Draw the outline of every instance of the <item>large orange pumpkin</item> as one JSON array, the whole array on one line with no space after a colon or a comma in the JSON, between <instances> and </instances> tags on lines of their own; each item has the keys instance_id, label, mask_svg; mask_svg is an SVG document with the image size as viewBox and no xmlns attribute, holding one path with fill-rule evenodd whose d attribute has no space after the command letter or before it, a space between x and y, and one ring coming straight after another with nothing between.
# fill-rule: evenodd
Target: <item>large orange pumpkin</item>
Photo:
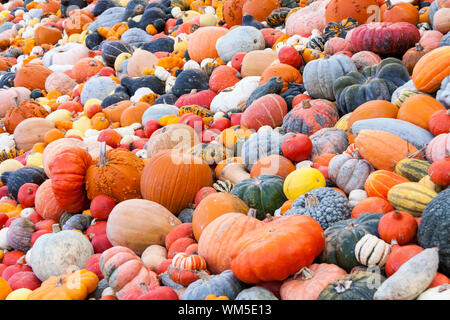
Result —
<instances>
[{"instance_id":1,"label":"large orange pumpkin","mask_svg":"<svg viewBox=\"0 0 450 320\"><path fill-rule=\"evenodd\" d=\"M18 124L27 118L31 118L35 117L44 118L50 113L38 103L30 100L28 100L23 102L19 105L17 105L9 109L6 114L4 120L4 124L6 129L8 133L13 133Z\"/></svg>"},{"instance_id":2,"label":"large orange pumpkin","mask_svg":"<svg viewBox=\"0 0 450 320\"><path fill-rule=\"evenodd\" d=\"M272 65L265 69L261 76L259 84L262 85L269 81L273 77L281 77L284 83L282 93L288 89L290 83L303 83L302 75L297 69L287 64L277 63Z\"/></svg>"},{"instance_id":3,"label":"large orange pumpkin","mask_svg":"<svg viewBox=\"0 0 450 320\"><path fill-rule=\"evenodd\" d=\"M261 21L265 21L272 11L280 7L280 2L277 0L246 0L242 8L242 15L252 15L255 20Z\"/></svg>"},{"instance_id":4,"label":"large orange pumpkin","mask_svg":"<svg viewBox=\"0 0 450 320\"><path fill-rule=\"evenodd\" d=\"M359 24L363 24L367 23L371 21L368 21L369 17L378 13L379 8L376 0L330 0L326 6L325 15L327 23L332 22L338 22L345 19L350 18L357 20ZM376 16L375 16L372 21L375 21Z\"/></svg>"},{"instance_id":5,"label":"large orange pumpkin","mask_svg":"<svg viewBox=\"0 0 450 320\"><path fill-rule=\"evenodd\" d=\"M381 169L393 172L397 162L408 157L414 157L419 158L421 155L415 147L403 139L391 133L378 130L361 130L355 139L355 145L362 157L368 161L377 169Z\"/></svg>"},{"instance_id":6,"label":"large orange pumpkin","mask_svg":"<svg viewBox=\"0 0 450 320\"><path fill-rule=\"evenodd\" d=\"M56 26L44 25L39 25L35 30L34 36L35 42L36 45L51 44L51 45L55 44L59 41L58 40L62 39L62 34L60 30Z\"/></svg>"},{"instance_id":7,"label":"large orange pumpkin","mask_svg":"<svg viewBox=\"0 0 450 320\"><path fill-rule=\"evenodd\" d=\"M206 58L210 58L214 59L219 57L216 48L216 43L219 38L225 35L228 31L228 29L219 27L211 26L198 28L191 36L188 43L188 53L190 58L195 61L199 63Z\"/></svg>"},{"instance_id":8,"label":"large orange pumpkin","mask_svg":"<svg viewBox=\"0 0 450 320\"><path fill-rule=\"evenodd\" d=\"M209 195L203 199L195 209L192 220L192 227L195 238L199 240L203 231L213 220L226 213L240 213L247 214L250 208L239 198L230 193L217 192Z\"/></svg>"},{"instance_id":9,"label":"large orange pumpkin","mask_svg":"<svg viewBox=\"0 0 450 320\"><path fill-rule=\"evenodd\" d=\"M208 268L213 274L218 274L232 267L230 265L231 261L231 250L232 244L236 242L239 238L263 223L259 220L241 213L226 213L216 218L208 224L201 234L198 244L198 253L206 260Z\"/></svg>"},{"instance_id":10,"label":"large orange pumpkin","mask_svg":"<svg viewBox=\"0 0 450 320\"><path fill-rule=\"evenodd\" d=\"M213 181L210 167L200 158L190 155L181 153L175 150L170 149L157 153L145 166L141 178L140 185L142 198L159 203L176 215L194 201L196 193L203 187L207 186L211 186Z\"/></svg>"},{"instance_id":11,"label":"large orange pumpkin","mask_svg":"<svg viewBox=\"0 0 450 320\"><path fill-rule=\"evenodd\" d=\"M233 26L242 24L242 9L244 5L247 0L224 0L223 3L223 15L225 22L229 28L233 27Z\"/></svg>"},{"instance_id":12,"label":"large orange pumpkin","mask_svg":"<svg viewBox=\"0 0 450 320\"><path fill-rule=\"evenodd\" d=\"M278 175L284 179L293 171L295 170L295 165L288 159L280 155L276 155L274 154L260 159L253 165L251 169L250 176L252 178L259 176L261 174L274 174Z\"/></svg>"},{"instance_id":13,"label":"large orange pumpkin","mask_svg":"<svg viewBox=\"0 0 450 320\"><path fill-rule=\"evenodd\" d=\"M99 72L104 66L104 64L97 59L90 58L88 57L89 58L84 58L78 61L74 66L71 71L71 77L77 81L79 83L85 82L89 77L93 76Z\"/></svg>"},{"instance_id":14,"label":"large orange pumpkin","mask_svg":"<svg viewBox=\"0 0 450 320\"><path fill-rule=\"evenodd\" d=\"M61 216L64 211L60 206L58 202L55 197L52 187L52 182L50 178L45 181L40 185L36 192L35 203L35 208L37 212L42 218L47 219L52 219L58 222Z\"/></svg>"},{"instance_id":15,"label":"large orange pumpkin","mask_svg":"<svg viewBox=\"0 0 450 320\"><path fill-rule=\"evenodd\" d=\"M401 120L407 121L427 130L428 130L428 126L429 120L433 113L440 110L447 110L439 101L428 95L424 94L416 94L407 98L402 104L400 108L398 113L397 118Z\"/></svg>"},{"instance_id":16,"label":"large orange pumpkin","mask_svg":"<svg viewBox=\"0 0 450 320\"><path fill-rule=\"evenodd\" d=\"M24 87L30 90L38 89L43 90L45 89L45 83L48 76L54 72L47 68L42 65L35 63L28 63L17 71L16 76L14 79L14 87Z\"/></svg>"},{"instance_id":17,"label":"large orange pumpkin","mask_svg":"<svg viewBox=\"0 0 450 320\"><path fill-rule=\"evenodd\" d=\"M391 0L386 0L385 4L380 7L380 16L382 22L408 22L415 25L419 22L419 11L415 6L410 3L404 2L399 2L392 4Z\"/></svg>"},{"instance_id":18,"label":"large orange pumpkin","mask_svg":"<svg viewBox=\"0 0 450 320\"><path fill-rule=\"evenodd\" d=\"M442 80L450 74L450 46L444 46L435 49L423 56L414 67L412 75L412 79L415 87L420 91L428 93L435 93L440 87Z\"/></svg>"}]
</instances>

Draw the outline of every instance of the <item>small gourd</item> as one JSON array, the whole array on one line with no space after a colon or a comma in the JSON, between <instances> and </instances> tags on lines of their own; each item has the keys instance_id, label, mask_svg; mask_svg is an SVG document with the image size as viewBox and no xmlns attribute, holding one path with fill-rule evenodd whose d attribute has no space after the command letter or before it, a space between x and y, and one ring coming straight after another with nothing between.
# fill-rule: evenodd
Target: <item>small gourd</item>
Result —
<instances>
[{"instance_id":1,"label":"small gourd","mask_svg":"<svg viewBox=\"0 0 450 320\"><path fill-rule=\"evenodd\" d=\"M391 249L389 244L375 236L367 233L364 237L359 240L355 246L355 256L358 262L364 265L369 267L376 266L383 267L385 264L389 255Z\"/></svg>"}]
</instances>

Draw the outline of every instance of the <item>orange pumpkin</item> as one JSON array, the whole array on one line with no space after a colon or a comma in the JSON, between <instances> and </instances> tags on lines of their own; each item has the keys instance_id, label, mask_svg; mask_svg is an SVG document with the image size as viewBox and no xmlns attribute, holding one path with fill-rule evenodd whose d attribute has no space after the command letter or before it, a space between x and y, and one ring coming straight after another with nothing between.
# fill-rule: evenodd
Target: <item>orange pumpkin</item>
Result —
<instances>
[{"instance_id":1,"label":"orange pumpkin","mask_svg":"<svg viewBox=\"0 0 450 320\"><path fill-rule=\"evenodd\" d=\"M13 133L18 124L27 118L31 118L35 117L44 118L49 114L47 110L42 107L39 103L29 100L28 100L21 103L20 105L10 108L7 112L4 119L3 119L5 127L8 133Z\"/></svg>"},{"instance_id":2,"label":"orange pumpkin","mask_svg":"<svg viewBox=\"0 0 450 320\"><path fill-rule=\"evenodd\" d=\"M103 109L103 113L105 114L107 119L112 122L120 122L120 118L123 111L127 108L131 106L132 102L129 100L124 100L119 102L107 107L107 108Z\"/></svg>"},{"instance_id":3,"label":"orange pumpkin","mask_svg":"<svg viewBox=\"0 0 450 320\"><path fill-rule=\"evenodd\" d=\"M409 180L393 172L385 170L376 170L370 174L367 178L365 182L364 188L366 192L369 197L379 197L387 200L387 194L390 189L394 186L401 183L409 182Z\"/></svg>"},{"instance_id":4,"label":"orange pumpkin","mask_svg":"<svg viewBox=\"0 0 450 320\"><path fill-rule=\"evenodd\" d=\"M405 2L400 2L392 4L391 0L386 0L385 4L380 7L380 16L382 22L407 22L416 25L419 21L419 12L417 8L413 5L409 3Z\"/></svg>"},{"instance_id":5,"label":"orange pumpkin","mask_svg":"<svg viewBox=\"0 0 450 320\"><path fill-rule=\"evenodd\" d=\"M397 118L401 120L407 121L427 130L428 130L428 126L429 120L433 113L440 110L447 110L439 101L428 95L424 94L416 94L407 98L402 104L400 108L398 113Z\"/></svg>"},{"instance_id":6,"label":"orange pumpkin","mask_svg":"<svg viewBox=\"0 0 450 320\"><path fill-rule=\"evenodd\" d=\"M204 198L195 209L192 220L192 227L194 236L198 241L206 227L215 219L227 213L238 213L247 214L250 208L239 198L230 193L217 192L219 193L213 193Z\"/></svg>"},{"instance_id":7,"label":"orange pumpkin","mask_svg":"<svg viewBox=\"0 0 450 320\"><path fill-rule=\"evenodd\" d=\"M229 28L233 27L233 26L242 24L242 9L244 5L247 0L224 0L223 3L223 17L225 21L225 22Z\"/></svg>"},{"instance_id":8,"label":"orange pumpkin","mask_svg":"<svg viewBox=\"0 0 450 320\"><path fill-rule=\"evenodd\" d=\"M38 89L43 90L45 89L45 83L48 76L54 72L47 68L42 65L34 63L29 63L24 66L18 70L14 79L14 87L24 87L30 90Z\"/></svg>"},{"instance_id":9,"label":"orange pumpkin","mask_svg":"<svg viewBox=\"0 0 450 320\"><path fill-rule=\"evenodd\" d=\"M428 47L424 48L420 43L417 43L414 47L407 50L403 56L402 59L403 64L405 65L408 70L409 74L412 74L414 67L420 59L422 57L429 52L433 50L432 48L428 48Z\"/></svg>"},{"instance_id":10,"label":"orange pumpkin","mask_svg":"<svg viewBox=\"0 0 450 320\"><path fill-rule=\"evenodd\" d=\"M103 112L98 112L100 113L96 113L91 119L92 128L96 130L102 130L108 128L110 125L110 121L108 120Z\"/></svg>"},{"instance_id":11,"label":"orange pumpkin","mask_svg":"<svg viewBox=\"0 0 450 320\"><path fill-rule=\"evenodd\" d=\"M303 83L302 75L300 73L297 69L287 64L279 63L272 65L265 69L261 76L260 80L259 85L262 85L269 81L273 77L281 77L284 83L283 88L281 92L285 92L288 88L290 83Z\"/></svg>"},{"instance_id":12,"label":"orange pumpkin","mask_svg":"<svg viewBox=\"0 0 450 320\"><path fill-rule=\"evenodd\" d=\"M194 201L196 194L202 187L211 186L213 181L210 167L200 158L190 155L181 153L173 149L162 151L153 156L151 160L146 164L142 173L140 185L141 193L143 198L149 200L159 203L176 215Z\"/></svg>"},{"instance_id":13,"label":"orange pumpkin","mask_svg":"<svg viewBox=\"0 0 450 320\"><path fill-rule=\"evenodd\" d=\"M39 25L35 30L34 36L35 44L35 45L50 44L56 44L61 38L62 40L62 34L60 30L56 26L44 25Z\"/></svg>"},{"instance_id":14,"label":"orange pumpkin","mask_svg":"<svg viewBox=\"0 0 450 320\"><path fill-rule=\"evenodd\" d=\"M97 59L89 58L84 58L80 60L79 60L73 67L71 71L71 77L77 81L78 83L82 83L86 81L89 77L93 76L99 72L104 66L104 64Z\"/></svg>"},{"instance_id":15,"label":"orange pumpkin","mask_svg":"<svg viewBox=\"0 0 450 320\"><path fill-rule=\"evenodd\" d=\"M64 25L64 29L69 36L73 34L81 33L83 30L85 25L91 23L95 19L94 15L86 10L75 9L70 11L69 16Z\"/></svg>"},{"instance_id":16,"label":"orange pumpkin","mask_svg":"<svg viewBox=\"0 0 450 320\"><path fill-rule=\"evenodd\" d=\"M55 197L52 187L52 183L51 179L48 179L41 184L37 190L36 194L35 203L35 208L37 212L42 218L47 219L52 219L58 222L61 216L64 211L60 206L58 202Z\"/></svg>"},{"instance_id":17,"label":"orange pumpkin","mask_svg":"<svg viewBox=\"0 0 450 320\"><path fill-rule=\"evenodd\" d=\"M145 102L139 102L137 103L132 105L124 110L121 115L120 119L120 123L121 127L129 126L130 125L134 123L141 123L142 121L142 116L146 110L150 107L150 104L149 104Z\"/></svg>"},{"instance_id":18,"label":"orange pumpkin","mask_svg":"<svg viewBox=\"0 0 450 320\"><path fill-rule=\"evenodd\" d=\"M379 12L378 4L376 0L330 0L326 6L325 15L326 23L333 22L338 22L348 18L352 18L356 20L359 24L365 24L371 21L368 21L369 17Z\"/></svg>"},{"instance_id":19,"label":"orange pumpkin","mask_svg":"<svg viewBox=\"0 0 450 320\"><path fill-rule=\"evenodd\" d=\"M195 61L199 63L205 59L210 58L214 59L219 57L216 48L216 43L219 38L225 35L228 31L228 29L219 27L212 26L208 26L197 29L191 36L188 43L188 53L190 58Z\"/></svg>"},{"instance_id":20,"label":"orange pumpkin","mask_svg":"<svg viewBox=\"0 0 450 320\"><path fill-rule=\"evenodd\" d=\"M293 171L295 170L295 165L288 159L280 155L270 155L260 159L253 165L251 169L250 176L252 178L259 176L261 174L273 174L278 175L284 179Z\"/></svg>"},{"instance_id":21,"label":"orange pumpkin","mask_svg":"<svg viewBox=\"0 0 450 320\"><path fill-rule=\"evenodd\" d=\"M280 2L276 0L246 0L242 8L242 15L252 15L255 20L261 21L265 21L272 11L280 7Z\"/></svg>"},{"instance_id":22,"label":"orange pumpkin","mask_svg":"<svg viewBox=\"0 0 450 320\"><path fill-rule=\"evenodd\" d=\"M364 199L356 204L354 208L352 209L351 218L356 219L360 214L368 212L382 213L386 213L394 210L394 207L386 200L382 198L376 197L369 197Z\"/></svg>"},{"instance_id":23,"label":"orange pumpkin","mask_svg":"<svg viewBox=\"0 0 450 320\"><path fill-rule=\"evenodd\" d=\"M440 87L442 80L450 74L450 46L444 46L435 49L425 55L418 61L413 70L412 77L414 85L419 91L427 93L435 93Z\"/></svg>"},{"instance_id":24,"label":"orange pumpkin","mask_svg":"<svg viewBox=\"0 0 450 320\"><path fill-rule=\"evenodd\" d=\"M4 278L0 277L0 300L5 300L8 295L13 291L9 284L8 283Z\"/></svg>"}]
</instances>

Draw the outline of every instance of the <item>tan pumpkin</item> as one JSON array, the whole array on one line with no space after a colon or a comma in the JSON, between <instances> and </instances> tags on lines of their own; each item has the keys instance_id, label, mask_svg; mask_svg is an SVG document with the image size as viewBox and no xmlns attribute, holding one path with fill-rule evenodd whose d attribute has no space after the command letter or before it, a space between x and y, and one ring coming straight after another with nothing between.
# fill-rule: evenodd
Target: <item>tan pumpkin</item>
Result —
<instances>
[{"instance_id":1,"label":"tan pumpkin","mask_svg":"<svg viewBox=\"0 0 450 320\"><path fill-rule=\"evenodd\" d=\"M172 149L176 149L184 152L188 152L191 148L200 143L200 139L198 135L193 128L187 125L183 124L170 124L155 131L150 138L147 144L147 158L151 158L159 152L165 150Z\"/></svg>"},{"instance_id":2,"label":"tan pumpkin","mask_svg":"<svg viewBox=\"0 0 450 320\"><path fill-rule=\"evenodd\" d=\"M54 124L50 121L43 118L38 118L34 117L23 120L15 129L14 132L14 139L16 143L16 149L22 149L25 151L31 150L33 146L37 143L44 142L44 137L46 133L50 130L55 128Z\"/></svg>"},{"instance_id":3,"label":"tan pumpkin","mask_svg":"<svg viewBox=\"0 0 450 320\"><path fill-rule=\"evenodd\" d=\"M188 49L189 57L193 60L199 63L205 59L210 58L214 59L219 58L216 48L216 43L218 39L225 35L229 30L221 27L211 26L200 28L193 32L189 39L188 45Z\"/></svg>"},{"instance_id":4,"label":"tan pumpkin","mask_svg":"<svg viewBox=\"0 0 450 320\"><path fill-rule=\"evenodd\" d=\"M428 95L424 94L416 94L407 98L402 104L400 108L398 113L397 118L401 120L407 121L427 130L428 130L428 123L430 118L434 112L441 110L447 110L439 101Z\"/></svg>"},{"instance_id":5,"label":"tan pumpkin","mask_svg":"<svg viewBox=\"0 0 450 320\"><path fill-rule=\"evenodd\" d=\"M52 187L52 183L50 178L45 181L40 185L36 192L35 204L35 208L37 212L42 218L47 219L52 219L58 222L61 216L64 211L59 205L56 199Z\"/></svg>"},{"instance_id":6,"label":"tan pumpkin","mask_svg":"<svg viewBox=\"0 0 450 320\"><path fill-rule=\"evenodd\" d=\"M140 49L136 49L133 53L131 57L128 62L127 69L128 76L133 77L137 77L142 76L142 71L146 68L150 69L155 69L158 61L158 58L152 53L146 50Z\"/></svg>"},{"instance_id":7,"label":"tan pumpkin","mask_svg":"<svg viewBox=\"0 0 450 320\"><path fill-rule=\"evenodd\" d=\"M16 105L20 105L24 101L29 99L31 92L29 89L22 87L14 87L12 88L4 89L0 89L0 117L4 117L8 110Z\"/></svg>"},{"instance_id":8,"label":"tan pumpkin","mask_svg":"<svg viewBox=\"0 0 450 320\"><path fill-rule=\"evenodd\" d=\"M274 50L255 50L250 52L245 55L242 61L241 72L242 77L253 76L261 76L265 69L271 65L274 61L278 59L278 53Z\"/></svg>"},{"instance_id":9,"label":"tan pumpkin","mask_svg":"<svg viewBox=\"0 0 450 320\"><path fill-rule=\"evenodd\" d=\"M45 90L48 92L53 91L57 91L64 95L68 94L71 90L72 91L77 84L75 80L70 77L65 73L61 72L54 72L48 76L45 82Z\"/></svg>"},{"instance_id":10,"label":"tan pumpkin","mask_svg":"<svg viewBox=\"0 0 450 320\"><path fill-rule=\"evenodd\" d=\"M434 14L433 19L433 28L438 31L439 31L444 34L448 33L450 30L450 8L441 8Z\"/></svg>"},{"instance_id":11,"label":"tan pumpkin","mask_svg":"<svg viewBox=\"0 0 450 320\"><path fill-rule=\"evenodd\" d=\"M17 71L16 76L14 80L14 87L24 87L30 90L38 89L43 90L45 89L45 83L47 78L53 71L47 68L42 65L34 63L29 63L24 66Z\"/></svg>"},{"instance_id":12,"label":"tan pumpkin","mask_svg":"<svg viewBox=\"0 0 450 320\"><path fill-rule=\"evenodd\" d=\"M106 230L106 235L113 246L123 246L132 250L137 254L141 255L148 246L156 244L164 245L167 234L176 226L182 222L164 207L158 203L142 199L131 199L122 202L115 206L109 215Z\"/></svg>"},{"instance_id":13,"label":"tan pumpkin","mask_svg":"<svg viewBox=\"0 0 450 320\"><path fill-rule=\"evenodd\" d=\"M86 148L85 143L79 139L71 138L63 138L52 142L45 147L42 158L44 171L49 178L51 178L51 174L50 171L49 166L52 161L54 157L62 151L66 149L74 148L75 147Z\"/></svg>"},{"instance_id":14,"label":"tan pumpkin","mask_svg":"<svg viewBox=\"0 0 450 320\"><path fill-rule=\"evenodd\" d=\"M141 123L142 121L142 116L146 110L150 107L150 104L149 104L145 102L139 102L135 104L132 104L129 108L125 108L121 115L120 119L120 123L121 127L129 126L130 125L134 123Z\"/></svg>"},{"instance_id":15,"label":"tan pumpkin","mask_svg":"<svg viewBox=\"0 0 450 320\"><path fill-rule=\"evenodd\" d=\"M160 264L167 259L167 249L164 247L160 245L154 244L155 245L151 245L145 249L141 256L141 259L145 266L147 266L151 270L155 272L157 272L157 270Z\"/></svg>"},{"instance_id":16,"label":"tan pumpkin","mask_svg":"<svg viewBox=\"0 0 450 320\"><path fill-rule=\"evenodd\" d=\"M211 186L213 181L210 167L200 158L190 155L181 153L174 149L158 152L145 166L141 178L140 187L143 198L149 200L159 203L176 215L193 202L197 192L203 187L207 186Z\"/></svg>"}]
</instances>

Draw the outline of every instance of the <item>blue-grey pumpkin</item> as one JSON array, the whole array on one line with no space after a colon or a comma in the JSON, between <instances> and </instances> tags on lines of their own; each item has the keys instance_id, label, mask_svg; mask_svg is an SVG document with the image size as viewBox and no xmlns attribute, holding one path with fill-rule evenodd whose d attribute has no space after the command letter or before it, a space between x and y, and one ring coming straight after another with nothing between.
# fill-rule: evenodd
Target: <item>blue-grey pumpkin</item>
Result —
<instances>
[{"instance_id":1,"label":"blue-grey pumpkin","mask_svg":"<svg viewBox=\"0 0 450 320\"><path fill-rule=\"evenodd\" d=\"M17 200L17 196L20 188L23 184L28 183L32 183L40 185L48 178L43 168L32 166L27 166L18 169L14 171L7 171L2 173L0 178L2 183L8 187L8 192L13 198Z\"/></svg>"}]
</instances>

